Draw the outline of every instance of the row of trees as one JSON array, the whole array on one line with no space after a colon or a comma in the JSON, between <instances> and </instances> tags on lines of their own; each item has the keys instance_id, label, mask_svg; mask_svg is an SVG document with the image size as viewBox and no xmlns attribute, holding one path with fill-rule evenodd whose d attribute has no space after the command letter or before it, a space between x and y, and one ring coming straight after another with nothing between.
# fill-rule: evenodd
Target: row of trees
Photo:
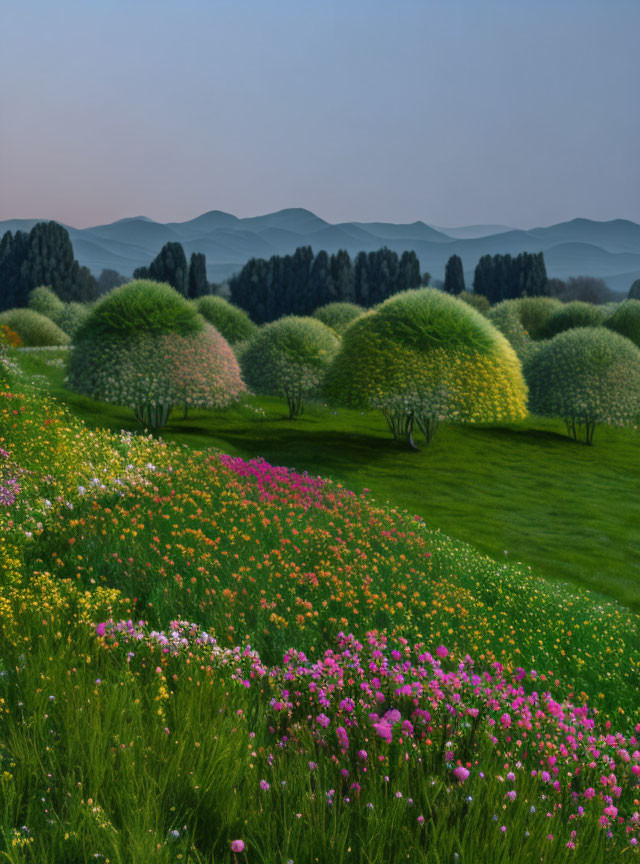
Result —
<instances>
[{"instance_id":1,"label":"row of trees","mask_svg":"<svg viewBox=\"0 0 640 864\"><path fill-rule=\"evenodd\" d=\"M484 255L479 260L474 273L474 291L485 296L492 305L507 299L514 299L525 296L545 296L548 291L548 280L543 253L522 252L516 258L509 255Z\"/></svg>"},{"instance_id":2,"label":"row of trees","mask_svg":"<svg viewBox=\"0 0 640 864\"><path fill-rule=\"evenodd\" d=\"M183 296L194 299L209 294L211 290L206 275L206 256L202 253L192 253L189 266L182 245L178 242L169 242L164 245L159 253L149 266L137 268L134 272L134 279L152 280L170 284Z\"/></svg>"},{"instance_id":3,"label":"row of trees","mask_svg":"<svg viewBox=\"0 0 640 864\"><path fill-rule=\"evenodd\" d=\"M311 246L297 248L293 255L273 256L269 260L253 258L229 282L231 297L234 303L246 310L255 322L262 323L272 321L286 315L308 315L318 307L334 302L353 302L365 307L376 305L397 292L417 287L430 276L421 276L419 261L415 252L405 251L401 256L386 247L374 252L360 252L353 261L347 251L341 250L330 256L324 249L314 256Z\"/></svg>"},{"instance_id":4,"label":"row of trees","mask_svg":"<svg viewBox=\"0 0 640 864\"><path fill-rule=\"evenodd\" d=\"M0 309L26 306L30 293L35 287L45 284L50 286L63 302L77 301L84 302L94 300L98 295L97 283L88 268L80 265L75 259L69 235L64 227L53 221L34 225L29 233L21 231L5 233L0 241L0 285L2 289L0 296Z\"/></svg>"}]
</instances>

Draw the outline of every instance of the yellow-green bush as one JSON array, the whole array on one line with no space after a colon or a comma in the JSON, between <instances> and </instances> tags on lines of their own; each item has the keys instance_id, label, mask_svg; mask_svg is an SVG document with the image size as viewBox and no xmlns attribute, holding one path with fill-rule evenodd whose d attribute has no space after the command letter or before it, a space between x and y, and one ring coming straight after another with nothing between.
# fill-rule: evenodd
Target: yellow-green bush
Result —
<instances>
[{"instance_id":1,"label":"yellow-green bush","mask_svg":"<svg viewBox=\"0 0 640 864\"><path fill-rule=\"evenodd\" d=\"M342 347L328 373L325 387L328 398L350 406L378 408L382 411L395 437L412 439L413 427L418 426L429 442L440 421L467 423L522 419L526 414L526 389L518 357L505 337L481 314L462 301L431 288L425 288L397 294L352 324L343 337Z\"/></svg>"},{"instance_id":2,"label":"yellow-green bush","mask_svg":"<svg viewBox=\"0 0 640 864\"><path fill-rule=\"evenodd\" d=\"M306 397L318 392L323 382L325 374L339 347L339 340L331 329L315 318L307 317L287 316L263 326L241 351L240 361L244 378L248 386L257 393L284 396L288 403L290 419L302 413Z\"/></svg>"},{"instance_id":3,"label":"yellow-green bush","mask_svg":"<svg viewBox=\"0 0 640 864\"><path fill-rule=\"evenodd\" d=\"M313 317L316 318L340 335L342 335L347 328L351 323L365 313L365 309L357 304L346 302L333 302L320 307L313 312Z\"/></svg>"},{"instance_id":4,"label":"yellow-green bush","mask_svg":"<svg viewBox=\"0 0 640 864\"><path fill-rule=\"evenodd\" d=\"M197 302L197 309L203 317L220 332L223 337L232 345L249 339L257 332L258 328L245 311L230 303L222 297L211 295L207 295L200 298Z\"/></svg>"},{"instance_id":5,"label":"yellow-green bush","mask_svg":"<svg viewBox=\"0 0 640 864\"><path fill-rule=\"evenodd\" d=\"M605 326L610 329L630 339L636 346L640 347L640 300L629 299L618 305L605 321Z\"/></svg>"},{"instance_id":6,"label":"yellow-green bush","mask_svg":"<svg viewBox=\"0 0 640 864\"><path fill-rule=\"evenodd\" d=\"M631 341L620 335L601 327L569 329L541 345L539 349L525 364L525 372L529 390L529 406L532 413L547 416L559 416L565 421L569 433L575 438L584 438L585 442L591 445L596 424L621 425L637 423L640 412L640 351Z\"/></svg>"},{"instance_id":7,"label":"yellow-green bush","mask_svg":"<svg viewBox=\"0 0 640 864\"><path fill-rule=\"evenodd\" d=\"M14 308L0 313L0 324L6 325L19 335L24 345L28 347L61 346L69 344L70 340L68 335L64 332L50 319L32 309L24 308Z\"/></svg>"}]
</instances>

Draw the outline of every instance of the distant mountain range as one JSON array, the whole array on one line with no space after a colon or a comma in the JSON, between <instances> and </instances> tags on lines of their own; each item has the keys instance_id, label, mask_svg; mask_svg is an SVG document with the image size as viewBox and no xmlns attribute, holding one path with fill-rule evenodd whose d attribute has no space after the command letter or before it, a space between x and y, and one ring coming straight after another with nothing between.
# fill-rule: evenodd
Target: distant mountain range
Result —
<instances>
[{"instance_id":1,"label":"distant mountain range","mask_svg":"<svg viewBox=\"0 0 640 864\"><path fill-rule=\"evenodd\" d=\"M346 249L352 254L386 246L399 253L407 249L416 251L423 272L429 271L434 279L443 279L446 260L454 253L462 258L467 284L471 285L476 264L481 255L544 251L549 277L588 275L603 278L612 290L626 293L634 280L640 277L640 225L626 220L600 222L579 218L547 227L522 230L497 225L436 228L419 221L408 224L377 222L348 222L331 224L305 209L292 208L261 216L242 218L215 209L186 222L159 223L142 216L122 219L110 224L81 229L67 226L77 259L97 276L103 268L112 268L129 277L136 267L148 264L168 240L181 242L187 254L202 252L206 254L208 279L219 282L238 271L251 258L291 253L300 245L310 245L314 251ZM29 230L39 219L0 220L0 235L8 230Z\"/></svg>"}]
</instances>

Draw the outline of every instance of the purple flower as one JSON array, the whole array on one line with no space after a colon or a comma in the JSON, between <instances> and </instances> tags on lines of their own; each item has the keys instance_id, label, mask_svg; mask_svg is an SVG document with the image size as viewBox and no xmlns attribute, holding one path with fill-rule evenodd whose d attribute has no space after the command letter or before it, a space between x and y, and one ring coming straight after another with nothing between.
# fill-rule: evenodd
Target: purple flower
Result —
<instances>
[{"instance_id":1,"label":"purple flower","mask_svg":"<svg viewBox=\"0 0 640 864\"><path fill-rule=\"evenodd\" d=\"M323 713L322 713L317 716L316 721L319 725L326 728L331 722L329 718Z\"/></svg>"},{"instance_id":2,"label":"purple flower","mask_svg":"<svg viewBox=\"0 0 640 864\"><path fill-rule=\"evenodd\" d=\"M245 843L240 839L238 839L231 842L231 851L234 853L239 853L243 852L245 848Z\"/></svg>"}]
</instances>

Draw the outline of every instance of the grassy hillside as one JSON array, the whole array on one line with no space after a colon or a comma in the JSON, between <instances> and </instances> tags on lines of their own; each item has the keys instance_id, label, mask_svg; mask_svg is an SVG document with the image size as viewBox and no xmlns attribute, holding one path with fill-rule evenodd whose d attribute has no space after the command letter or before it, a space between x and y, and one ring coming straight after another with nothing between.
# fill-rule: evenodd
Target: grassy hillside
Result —
<instances>
[{"instance_id":1,"label":"grassy hillside","mask_svg":"<svg viewBox=\"0 0 640 864\"><path fill-rule=\"evenodd\" d=\"M45 379L35 391L23 377L0 389L0 853L12 864L35 861L188 864L311 861L361 864L539 862L597 864L637 859L640 828L640 749L637 695L640 648L638 616L613 603L535 575L528 568L489 559L398 508L384 507L333 482L268 464L86 426L48 396ZM266 430L287 426L273 417L262 424Z\"/></svg>"},{"instance_id":2,"label":"grassy hillside","mask_svg":"<svg viewBox=\"0 0 640 864\"><path fill-rule=\"evenodd\" d=\"M374 496L423 517L428 524L468 542L498 560L522 560L547 577L585 586L640 610L640 495L640 435L635 431L601 428L596 431L595 446L590 449L567 438L562 423L534 417L518 425L446 428L421 453L410 452L392 441L379 414L329 409L321 405L309 406L302 418L288 422L284 401L262 398L222 412L194 411L184 420L178 410L162 433L163 438L199 448L215 446L230 454L248 458L260 456L271 462L331 477L353 490L371 489ZM22 352L19 359L26 372L46 376L54 394L90 425L118 430L138 428L132 412L77 396L64 389L63 352Z\"/></svg>"}]
</instances>

